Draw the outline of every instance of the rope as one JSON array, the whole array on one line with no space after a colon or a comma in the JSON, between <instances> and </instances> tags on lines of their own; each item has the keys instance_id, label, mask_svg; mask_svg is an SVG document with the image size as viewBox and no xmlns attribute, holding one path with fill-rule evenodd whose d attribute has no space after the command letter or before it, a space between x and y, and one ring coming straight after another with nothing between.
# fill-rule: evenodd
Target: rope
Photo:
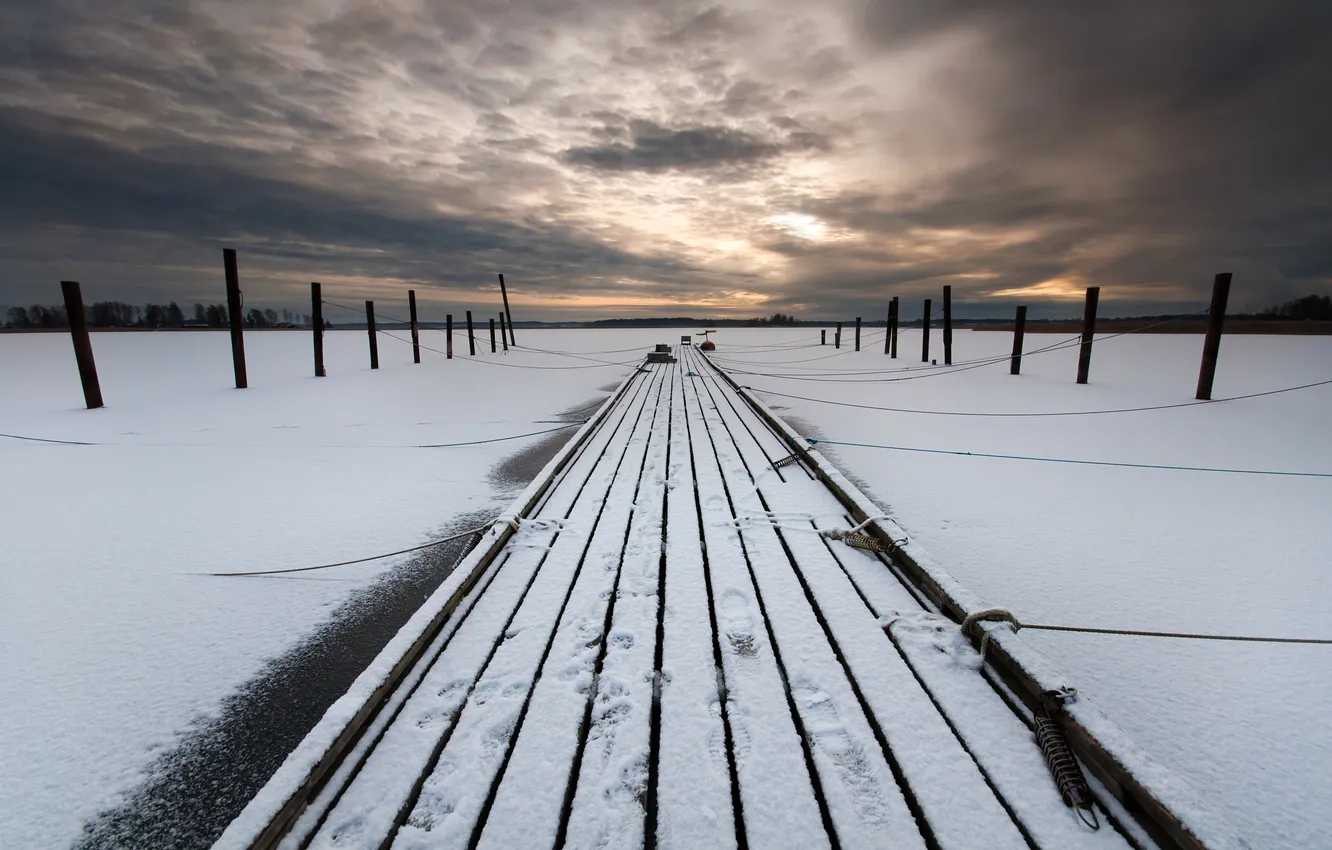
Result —
<instances>
[{"instance_id":1,"label":"rope","mask_svg":"<svg viewBox=\"0 0 1332 850\"><path fill-rule=\"evenodd\" d=\"M1008 610L995 608L974 612L966 616L961 627L964 634L971 636L981 635L983 640L990 633L980 631L977 624L983 621L1000 621L1008 623L1015 633L1023 629L1162 638L1311 645L1332 645L1332 639L1300 638L1232 635L1084 627L1042 624L1022 623Z\"/></svg>"},{"instance_id":2,"label":"rope","mask_svg":"<svg viewBox=\"0 0 1332 850\"><path fill-rule=\"evenodd\" d=\"M743 388L785 398L837 406L879 411L913 414L947 416L984 417L1046 417L1128 413L1182 408L1249 399L1297 391L1332 384L1332 379L1301 385L1211 400L1200 400L1160 405L1125 408L1075 411L1025 412L985 412L945 411L877 406L806 397L759 388L749 387Z\"/></svg>"},{"instance_id":3,"label":"rope","mask_svg":"<svg viewBox=\"0 0 1332 850\"><path fill-rule=\"evenodd\" d=\"M417 546L388 553L364 558L314 566L296 568L258 571L208 573L209 576L228 577L258 576L284 574L319 570L374 561L422 550L486 531L493 523L472 529L441 539Z\"/></svg>"},{"instance_id":4,"label":"rope","mask_svg":"<svg viewBox=\"0 0 1332 850\"><path fill-rule=\"evenodd\" d=\"M1053 463L1114 467L1239 474L1323 478L1332 478L1332 473L1241 469L1149 464L1125 462L1098 461L1079 459L1055 458L935 449L869 444L803 437L811 446L822 443L837 445L908 452Z\"/></svg>"}]
</instances>

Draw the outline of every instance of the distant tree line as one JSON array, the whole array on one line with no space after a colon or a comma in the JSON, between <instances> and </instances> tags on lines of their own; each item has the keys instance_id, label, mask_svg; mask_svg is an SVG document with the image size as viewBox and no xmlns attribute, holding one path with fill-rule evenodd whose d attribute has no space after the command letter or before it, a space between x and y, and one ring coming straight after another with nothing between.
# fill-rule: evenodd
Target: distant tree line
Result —
<instances>
[{"instance_id":1,"label":"distant tree line","mask_svg":"<svg viewBox=\"0 0 1332 850\"><path fill-rule=\"evenodd\" d=\"M722 318L703 319L688 317L630 318L605 319L582 323L584 327L688 327L704 325L722 327L754 327L777 326L794 326L806 323L791 316L776 312L773 316L765 318L761 317L744 319Z\"/></svg>"},{"instance_id":2,"label":"distant tree line","mask_svg":"<svg viewBox=\"0 0 1332 850\"><path fill-rule=\"evenodd\" d=\"M113 301L103 301L85 305L85 319L91 328L229 328L230 315L226 304L194 304L189 319L177 303L136 305ZM64 306L34 305L30 307L12 307L8 309L4 327L14 329L60 329L70 326ZM269 309L263 310L253 308L244 313L244 324L251 328L294 327L310 327L311 315Z\"/></svg>"},{"instance_id":3,"label":"distant tree line","mask_svg":"<svg viewBox=\"0 0 1332 850\"><path fill-rule=\"evenodd\" d=\"M1332 320L1332 297L1326 295L1320 296L1311 294L1303 297L1294 299L1277 306L1274 306L1260 312L1258 317L1292 320L1320 320L1327 321Z\"/></svg>"}]
</instances>

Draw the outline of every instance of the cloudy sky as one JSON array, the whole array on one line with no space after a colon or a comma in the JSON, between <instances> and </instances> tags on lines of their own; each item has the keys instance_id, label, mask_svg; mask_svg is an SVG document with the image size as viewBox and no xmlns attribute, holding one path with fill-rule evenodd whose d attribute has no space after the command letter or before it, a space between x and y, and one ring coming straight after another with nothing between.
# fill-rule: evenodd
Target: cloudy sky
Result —
<instances>
[{"instance_id":1,"label":"cloudy sky","mask_svg":"<svg viewBox=\"0 0 1332 850\"><path fill-rule=\"evenodd\" d=\"M1035 315L1076 315L1085 285L1102 285L1103 316L1202 307L1215 271L1235 272L1234 309L1332 290L1332 8L1326 0L1142 0L977 2L973 0L742 0L718 4L653 0L15 0L0 8L0 305L58 301L58 280L80 279L87 299L222 301L221 247L238 248L247 306L308 306L308 281L322 280L327 297L398 304L416 287L426 315L496 308L498 271L511 283L517 317L551 319L627 315L756 315L782 311L809 318L880 316L892 294L914 305L950 283L963 315L1008 315L1014 303L1031 303Z\"/></svg>"}]
</instances>

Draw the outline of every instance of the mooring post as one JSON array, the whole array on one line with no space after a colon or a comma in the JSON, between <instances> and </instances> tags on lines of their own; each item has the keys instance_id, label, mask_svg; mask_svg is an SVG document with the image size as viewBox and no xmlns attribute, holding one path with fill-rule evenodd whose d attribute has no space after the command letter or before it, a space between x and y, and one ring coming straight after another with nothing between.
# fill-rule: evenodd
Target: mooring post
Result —
<instances>
[{"instance_id":1,"label":"mooring post","mask_svg":"<svg viewBox=\"0 0 1332 850\"><path fill-rule=\"evenodd\" d=\"M892 302L890 300L885 323L885 332L884 355L890 354L892 321Z\"/></svg>"},{"instance_id":2,"label":"mooring post","mask_svg":"<svg viewBox=\"0 0 1332 850\"><path fill-rule=\"evenodd\" d=\"M74 281L62 281L61 285L75 356L87 409L96 409L104 406L82 300L80 283Z\"/></svg>"},{"instance_id":3,"label":"mooring post","mask_svg":"<svg viewBox=\"0 0 1332 850\"><path fill-rule=\"evenodd\" d=\"M826 345L826 329L821 329L820 345Z\"/></svg>"},{"instance_id":4,"label":"mooring post","mask_svg":"<svg viewBox=\"0 0 1332 850\"><path fill-rule=\"evenodd\" d=\"M890 312L892 317L890 334L891 340L891 344L890 357L894 359L898 357L898 337L900 322L900 306L899 297L895 296L891 299L890 308Z\"/></svg>"},{"instance_id":5,"label":"mooring post","mask_svg":"<svg viewBox=\"0 0 1332 850\"><path fill-rule=\"evenodd\" d=\"M375 320L373 301L367 300L365 303L370 356L370 368L374 370L379 368L377 345L377 332Z\"/></svg>"},{"instance_id":6,"label":"mooring post","mask_svg":"<svg viewBox=\"0 0 1332 850\"><path fill-rule=\"evenodd\" d=\"M452 359L453 355L453 319L452 314L446 314L446 359Z\"/></svg>"},{"instance_id":7,"label":"mooring post","mask_svg":"<svg viewBox=\"0 0 1332 850\"><path fill-rule=\"evenodd\" d=\"M489 322L490 348L491 354L496 353L495 319L490 317Z\"/></svg>"},{"instance_id":8,"label":"mooring post","mask_svg":"<svg viewBox=\"0 0 1332 850\"><path fill-rule=\"evenodd\" d=\"M1096 320L1097 307L1099 296L1099 287L1088 287L1086 291L1086 297L1078 367L1077 384L1084 384L1088 383L1088 378Z\"/></svg>"},{"instance_id":9,"label":"mooring post","mask_svg":"<svg viewBox=\"0 0 1332 850\"><path fill-rule=\"evenodd\" d=\"M498 274L498 276L501 288L504 310L508 326L509 340L516 348L516 339L514 336L514 327L509 305L506 286L503 274Z\"/></svg>"},{"instance_id":10,"label":"mooring post","mask_svg":"<svg viewBox=\"0 0 1332 850\"><path fill-rule=\"evenodd\" d=\"M317 282L312 282L311 286L313 354L314 358L314 373L316 377L325 377L324 350L321 284Z\"/></svg>"},{"instance_id":11,"label":"mooring post","mask_svg":"<svg viewBox=\"0 0 1332 850\"><path fill-rule=\"evenodd\" d=\"M931 314L931 299L925 299L924 304L923 332L922 351L922 362L929 363L930 326Z\"/></svg>"},{"instance_id":12,"label":"mooring post","mask_svg":"<svg viewBox=\"0 0 1332 850\"><path fill-rule=\"evenodd\" d=\"M504 314L500 312L499 316L500 328L500 336L502 344L503 352L507 353L509 349L508 331L506 325L506 318Z\"/></svg>"},{"instance_id":13,"label":"mooring post","mask_svg":"<svg viewBox=\"0 0 1332 850\"><path fill-rule=\"evenodd\" d=\"M952 365L952 323L951 300L951 285L944 285L943 290L943 336L945 365Z\"/></svg>"},{"instance_id":14,"label":"mooring post","mask_svg":"<svg viewBox=\"0 0 1332 850\"><path fill-rule=\"evenodd\" d=\"M842 336L843 323L839 321L836 326L834 343L836 349L840 349L840 344Z\"/></svg>"},{"instance_id":15,"label":"mooring post","mask_svg":"<svg viewBox=\"0 0 1332 850\"><path fill-rule=\"evenodd\" d=\"M409 290L409 313L411 336L413 351L413 362L417 364L421 362L419 335L418 316L415 292L414 290Z\"/></svg>"},{"instance_id":16,"label":"mooring post","mask_svg":"<svg viewBox=\"0 0 1332 850\"><path fill-rule=\"evenodd\" d=\"M856 317L855 322L855 351L861 351L861 339L862 317Z\"/></svg>"},{"instance_id":17,"label":"mooring post","mask_svg":"<svg viewBox=\"0 0 1332 850\"><path fill-rule=\"evenodd\" d=\"M243 336L242 296L239 285L236 250L228 248L223 249L230 331L235 382L236 388L240 389L248 387Z\"/></svg>"},{"instance_id":18,"label":"mooring post","mask_svg":"<svg viewBox=\"0 0 1332 850\"><path fill-rule=\"evenodd\" d=\"M1016 308L1013 343L1010 370L1011 375L1020 375L1027 307L1023 305Z\"/></svg>"},{"instance_id":19,"label":"mooring post","mask_svg":"<svg viewBox=\"0 0 1332 850\"><path fill-rule=\"evenodd\" d=\"M469 351L469 356L475 356L476 353L473 326L472 311L468 310L466 313L466 322L468 339Z\"/></svg>"},{"instance_id":20,"label":"mooring post","mask_svg":"<svg viewBox=\"0 0 1332 850\"><path fill-rule=\"evenodd\" d=\"M1210 400L1215 373L1232 275L1231 273L1220 273L1215 276L1199 378L1196 395L1197 400Z\"/></svg>"}]
</instances>

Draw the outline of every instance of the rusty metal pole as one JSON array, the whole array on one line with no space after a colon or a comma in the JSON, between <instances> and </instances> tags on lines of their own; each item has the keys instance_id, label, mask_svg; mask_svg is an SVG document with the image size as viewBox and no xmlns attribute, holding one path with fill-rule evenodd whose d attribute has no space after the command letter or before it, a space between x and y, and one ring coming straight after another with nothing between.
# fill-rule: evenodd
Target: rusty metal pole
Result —
<instances>
[{"instance_id":1,"label":"rusty metal pole","mask_svg":"<svg viewBox=\"0 0 1332 850\"><path fill-rule=\"evenodd\" d=\"M1216 274L1208 319L1208 323L1196 396L1197 400L1210 400L1213 386L1232 274L1228 273Z\"/></svg>"},{"instance_id":2,"label":"rusty metal pole","mask_svg":"<svg viewBox=\"0 0 1332 850\"><path fill-rule=\"evenodd\" d=\"M415 290L409 290L409 313L411 336L413 351L413 361L418 365L421 361L419 335L418 314L415 294Z\"/></svg>"},{"instance_id":3,"label":"rusty metal pole","mask_svg":"<svg viewBox=\"0 0 1332 850\"><path fill-rule=\"evenodd\" d=\"M313 353L314 357L314 371L316 377L326 377L324 358L323 319L322 308L321 284L317 282L311 282L311 289Z\"/></svg>"},{"instance_id":4,"label":"rusty metal pole","mask_svg":"<svg viewBox=\"0 0 1332 850\"><path fill-rule=\"evenodd\" d=\"M367 300L365 304L370 357L370 368L375 371L379 368L377 344L377 331L375 318L373 301Z\"/></svg>"},{"instance_id":5,"label":"rusty metal pole","mask_svg":"<svg viewBox=\"0 0 1332 850\"><path fill-rule=\"evenodd\" d=\"M943 336L945 365L952 365L952 344L953 340L952 325L951 285L944 285L943 290Z\"/></svg>"},{"instance_id":6,"label":"rusty metal pole","mask_svg":"<svg viewBox=\"0 0 1332 850\"><path fill-rule=\"evenodd\" d=\"M61 285L75 356L87 409L96 409L104 406L82 300L80 284L74 281L62 281Z\"/></svg>"},{"instance_id":7,"label":"rusty metal pole","mask_svg":"<svg viewBox=\"0 0 1332 850\"><path fill-rule=\"evenodd\" d=\"M930 324L931 314L931 299L925 299L924 304L923 332L922 351L922 362L929 363Z\"/></svg>"},{"instance_id":8,"label":"rusty metal pole","mask_svg":"<svg viewBox=\"0 0 1332 850\"><path fill-rule=\"evenodd\" d=\"M1087 384L1096 322L1097 309L1100 287L1087 287L1086 294L1083 328L1081 338L1077 379L1077 384Z\"/></svg>"},{"instance_id":9,"label":"rusty metal pole","mask_svg":"<svg viewBox=\"0 0 1332 850\"><path fill-rule=\"evenodd\" d=\"M898 296L893 296L890 307L892 319L891 324L891 343L890 358L896 359L898 355L898 341L900 321L900 302Z\"/></svg>"},{"instance_id":10,"label":"rusty metal pole","mask_svg":"<svg viewBox=\"0 0 1332 850\"><path fill-rule=\"evenodd\" d=\"M510 341L516 347L516 339L514 336L514 327L509 305L506 286L503 274L498 274L502 295L504 310L507 322Z\"/></svg>"},{"instance_id":11,"label":"rusty metal pole","mask_svg":"<svg viewBox=\"0 0 1332 850\"><path fill-rule=\"evenodd\" d=\"M242 295L239 285L236 250L228 248L223 250L227 297L235 383L236 388L241 389L248 387L243 335Z\"/></svg>"},{"instance_id":12,"label":"rusty metal pole","mask_svg":"<svg viewBox=\"0 0 1332 850\"><path fill-rule=\"evenodd\" d=\"M1013 344L1010 369L1010 375L1020 375L1027 310L1026 305L1016 307Z\"/></svg>"}]
</instances>

